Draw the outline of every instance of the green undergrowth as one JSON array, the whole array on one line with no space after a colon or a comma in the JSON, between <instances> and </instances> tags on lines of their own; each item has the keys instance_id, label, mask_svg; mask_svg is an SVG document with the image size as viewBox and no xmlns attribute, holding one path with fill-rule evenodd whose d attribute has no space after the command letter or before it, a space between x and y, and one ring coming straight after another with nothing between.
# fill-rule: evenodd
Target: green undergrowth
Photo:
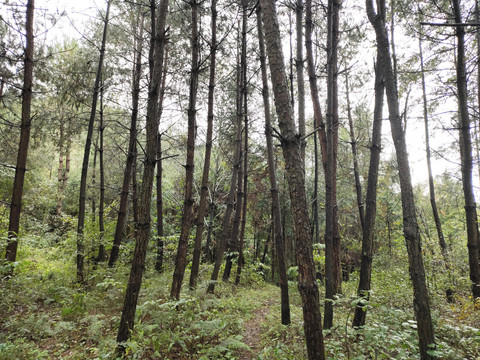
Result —
<instances>
[{"instance_id":1,"label":"green undergrowth","mask_svg":"<svg viewBox=\"0 0 480 360\"><path fill-rule=\"evenodd\" d=\"M253 359L278 360L290 359L301 360L307 358L303 332L303 318L300 298L294 280L289 283L292 323L288 326L280 325L280 288L266 282L258 264L247 266L242 273L241 285L218 281L214 294L207 294L206 290L212 266L202 265L199 286L191 292L188 288L189 269L186 273L180 301L169 300L169 294L172 277L172 265L170 260L164 273L158 274L153 269L154 253L150 252L147 259L147 266L137 309L135 328L129 341L125 345L128 359L239 359L241 354L249 354ZM129 269L128 261L134 244L128 244L122 248L123 253L117 266L112 270L101 264L96 267L90 262L87 267L87 284L81 287L75 283L75 243L72 236L67 236L63 242L38 245L40 238L23 243L13 278L0 284L0 359L114 359L115 341ZM381 257L376 260L366 326L357 332L351 328L358 274L353 273L350 280L342 285L343 292L334 302L334 327L324 333L328 359L419 359L416 325L412 308L412 294L406 263ZM446 303L442 275L440 271L430 283L432 308L438 347L431 354L444 359L480 359L480 315L469 298L468 283L457 277L456 303ZM260 326L260 335L251 349L244 336L247 326Z\"/></svg>"}]
</instances>

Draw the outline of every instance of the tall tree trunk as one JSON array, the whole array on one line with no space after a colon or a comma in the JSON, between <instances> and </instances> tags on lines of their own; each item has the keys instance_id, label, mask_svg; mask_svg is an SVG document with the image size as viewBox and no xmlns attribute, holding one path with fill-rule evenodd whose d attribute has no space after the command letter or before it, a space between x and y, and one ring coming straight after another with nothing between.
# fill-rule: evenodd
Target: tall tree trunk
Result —
<instances>
[{"instance_id":1,"label":"tall tree trunk","mask_svg":"<svg viewBox=\"0 0 480 360\"><path fill-rule=\"evenodd\" d=\"M59 216L61 215L63 208L63 203L67 182L69 173L70 163L70 140L67 140L66 137L64 123L61 121L60 128L59 151L58 179L57 192L57 198L56 215Z\"/></svg>"},{"instance_id":2,"label":"tall tree trunk","mask_svg":"<svg viewBox=\"0 0 480 360\"><path fill-rule=\"evenodd\" d=\"M323 119L318 93L317 80L313 55L312 34L313 29L312 10L312 0L306 0L306 9L305 42L306 50L308 75L314 115L313 123L315 132L314 137L315 169L314 182L314 197L312 205L313 216L315 227L315 242L320 242L318 212L318 177L319 171L318 148L320 147L322 165L325 172L326 166L326 138L325 125ZM318 142L320 142L320 146L318 146Z\"/></svg>"},{"instance_id":3,"label":"tall tree trunk","mask_svg":"<svg viewBox=\"0 0 480 360\"><path fill-rule=\"evenodd\" d=\"M317 77L315 69L313 50L312 34L313 30L312 9L312 0L306 0L306 15L305 40L308 75L314 115L314 122L315 130L317 130L320 142L321 156L324 171L326 169L327 157L327 144L325 126L323 119L319 97L317 82Z\"/></svg>"},{"instance_id":4,"label":"tall tree trunk","mask_svg":"<svg viewBox=\"0 0 480 360\"><path fill-rule=\"evenodd\" d=\"M281 40L274 0L261 0L262 16L265 31L266 47L268 56L275 103L281 134L281 143L285 161L285 168L289 186L292 214L295 225L295 232L297 249L296 253L298 269L298 286L302 301L304 328L308 356L309 360L318 359L325 359L325 351L321 323L321 316L319 302L319 294L313 258L313 252L305 186L305 180L302 163L299 138L295 130L295 123L289 97L287 81L285 73L285 64L281 46Z\"/></svg>"},{"instance_id":5,"label":"tall tree trunk","mask_svg":"<svg viewBox=\"0 0 480 360\"><path fill-rule=\"evenodd\" d=\"M137 230L137 234L131 270L125 294L123 309L117 336L117 354L123 355L125 351L125 343L129 338L134 326L135 313L142 281L143 272L145 267L145 260L151 225L150 210L156 159L156 138L158 130L158 107L164 56L164 51L166 40L166 18L168 10L168 0L161 0L159 7L158 18L156 24L156 35L154 45L154 55L155 59L152 74L150 80L148 97L146 127L146 144L142 186L140 190L138 221L135 225Z\"/></svg>"},{"instance_id":6,"label":"tall tree trunk","mask_svg":"<svg viewBox=\"0 0 480 360\"><path fill-rule=\"evenodd\" d=\"M99 161L100 183L99 215L99 236L100 234L98 253L95 262L100 262L105 260L106 252L105 254L104 235L105 230L104 225L104 214L105 192L105 182L104 159L104 129L105 131L104 120L103 102L104 86L102 81L100 97L99 130Z\"/></svg>"},{"instance_id":7,"label":"tall tree trunk","mask_svg":"<svg viewBox=\"0 0 480 360\"><path fill-rule=\"evenodd\" d=\"M248 188L248 91L247 87L248 83L247 74L247 37L248 1L244 0L242 2L243 13L242 38L242 72L243 82L242 86L243 108L244 130L244 140L243 163L243 199L241 219L241 226L238 244L238 254L237 271L235 283L238 285L240 281L240 277L243 265L245 260L243 254L244 245L247 210Z\"/></svg>"},{"instance_id":8,"label":"tall tree trunk","mask_svg":"<svg viewBox=\"0 0 480 360\"><path fill-rule=\"evenodd\" d=\"M456 26L457 48L457 55L456 74L460 127L460 147L462 171L462 179L465 202L466 223L467 231L467 242L469 259L470 277L472 284L472 293L475 300L480 298L480 275L478 227L476 206L473 188L472 177L472 170L473 166L471 138L470 129L471 125L468 110L467 75L465 61L465 29L461 26ZM460 0L452 0L452 4L455 22L459 24L462 22L460 4Z\"/></svg>"},{"instance_id":9,"label":"tall tree trunk","mask_svg":"<svg viewBox=\"0 0 480 360\"><path fill-rule=\"evenodd\" d=\"M139 221L139 215L138 196L138 192L137 169L137 163L138 155L136 142L135 141L134 152L134 156L132 168L131 181L131 188L132 195L131 204L133 215L133 223L138 225ZM137 239L137 230L134 225L134 238ZM128 214L128 208L127 210L127 216Z\"/></svg>"},{"instance_id":10,"label":"tall tree trunk","mask_svg":"<svg viewBox=\"0 0 480 360\"><path fill-rule=\"evenodd\" d=\"M142 14L139 20L137 16L137 26L139 26L139 32L135 39L136 45L134 58L132 84L132 110L129 133L129 142L126 162L120 200L119 209L112 248L109 259L108 266L113 267L118 258L119 250L124 230L127 217L127 212L129 193L129 188L135 156L135 152L137 135L137 124L140 89L141 70L143 42L144 14Z\"/></svg>"},{"instance_id":11,"label":"tall tree trunk","mask_svg":"<svg viewBox=\"0 0 480 360\"><path fill-rule=\"evenodd\" d=\"M229 250L222 279L223 281L227 281L230 276L234 258L235 258L238 251L240 238L239 237L242 218L244 194L243 190L244 170L245 161L244 160L244 150L242 147L240 155L240 166L238 174L237 187L237 193L234 218L233 220L232 233L227 244ZM241 126L244 116L248 116L244 112L246 97L246 68L246 34L247 20L246 7L242 1L242 22L240 54L239 64L237 74L237 120L240 126Z\"/></svg>"},{"instance_id":12,"label":"tall tree trunk","mask_svg":"<svg viewBox=\"0 0 480 360\"><path fill-rule=\"evenodd\" d=\"M205 155L202 179L201 187L200 200L198 208L196 224L196 231L191 271L189 283L190 288L195 288L197 283L202 246L202 240L205 223L205 216L207 205L208 185L210 168L213 132L214 106L215 74L217 44L216 35L216 21L217 17L216 0L212 0L211 5L211 46L210 55L208 96L207 131L206 138Z\"/></svg>"},{"instance_id":13,"label":"tall tree trunk","mask_svg":"<svg viewBox=\"0 0 480 360\"><path fill-rule=\"evenodd\" d=\"M278 188L276 174L276 166L274 156L271 118L270 115L270 103L266 59L264 39L261 18L261 11L259 5L257 8L257 27L258 35L261 66L262 82L263 85L262 90L264 109L265 123L265 131L267 147L267 155L272 201L274 236L277 249L277 256L279 271L279 280L281 295L281 318L282 324L286 325L290 324L290 312L288 286L288 281L286 272L285 251L285 247L282 224L281 223L281 214Z\"/></svg>"},{"instance_id":14,"label":"tall tree trunk","mask_svg":"<svg viewBox=\"0 0 480 360\"><path fill-rule=\"evenodd\" d=\"M238 174L242 165L241 161L242 143L242 119L241 114L239 115L237 110L235 144L235 151L233 164L232 175L230 182L230 188L226 203L226 208L224 218L222 224L222 228L220 236L217 239L214 268L211 275L211 279L207 291L209 293L213 293L215 288L215 283L217 282L224 253L227 246L228 237L229 237L230 222L234 206L235 194L237 188L236 184L238 179ZM237 104L242 96L237 96ZM238 109L240 105L236 104Z\"/></svg>"},{"instance_id":15,"label":"tall tree trunk","mask_svg":"<svg viewBox=\"0 0 480 360\"><path fill-rule=\"evenodd\" d=\"M306 131L305 116L305 89L304 70L303 47L304 46L303 39L303 0L296 0L295 12L296 14L296 59L295 61L297 78L298 100L298 130L301 141L301 153L305 169L305 154L306 144L305 135Z\"/></svg>"},{"instance_id":16,"label":"tall tree trunk","mask_svg":"<svg viewBox=\"0 0 480 360\"><path fill-rule=\"evenodd\" d=\"M362 241L361 264L358 289L357 293L359 300L355 310L352 326L358 328L365 325L367 310L364 299L368 301L371 288L371 278L373 255L373 248L375 235L376 201L378 177L378 170L380 161L381 145L381 135L382 121L385 87L383 78L378 65L375 70L375 102L373 118L372 137L370 148L370 159L367 188L366 201L366 210L364 224L362 228ZM377 65L380 61L379 56L377 53Z\"/></svg>"},{"instance_id":17,"label":"tall tree trunk","mask_svg":"<svg viewBox=\"0 0 480 360\"><path fill-rule=\"evenodd\" d=\"M426 88L425 73L423 56L422 41L419 36L419 51L421 71L422 88L423 110L425 133L425 140L426 158L428 173L428 179L430 199L431 206L437 232L439 243L446 267L449 268L449 261L447 251L447 246L445 241L436 201L434 180L432 172L430 143L429 126L428 114L427 99Z\"/></svg>"},{"instance_id":18,"label":"tall tree trunk","mask_svg":"<svg viewBox=\"0 0 480 360\"><path fill-rule=\"evenodd\" d=\"M385 22L385 2L381 0L377 5L378 14L375 12L372 0L366 0L366 6L368 18L375 30L377 43L377 50L380 56L378 65L384 78L392 137L395 146L401 194L403 218L403 228L408 254L410 276L413 284L414 300L414 309L417 322L417 329L420 345L420 354L422 359L429 359L434 358L427 352L436 347L430 310L429 297L425 277L425 273L421 245L421 238L417 220L410 170L404 132L399 108L398 96L389 46L388 35Z\"/></svg>"},{"instance_id":19,"label":"tall tree trunk","mask_svg":"<svg viewBox=\"0 0 480 360\"><path fill-rule=\"evenodd\" d=\"M477 168L479 179L480 177L480 146L479 142L480 120L480 113L477 116L477 121L475 127L476 130L475 135L476 146L477 158ZM480 109L480 62L477 60L477 70L476 79L477 91L476 95L477 105ZM476 51L477 59L480 59L480 27L477 26L475 31L476 47ZM475 21L480 24L480 5L478 1L475 1ZM480 243L479 245L479 259L480 257ZM479 240L480 242L480 235Z\"/></svg>"},{"instance_id":20,"label":"tall tree trunk","mask_svg":"<svg viewBox=\"0 0 480 360\"><path fill-rule=\"evenodd\" d=\"M180 292L184 276L187 260L187 249L190 232L194 220L193 207L194 202L193 193L194 167L194 159L196 124L196 104L198 83L199 67L199 44L198 21L198 8L200 3L195 0L191 0L189 3L191 7L192 16L191 29L191 49L192 53L188 116L187 155L185 170L186 170L184 202L183 209L181 234L179 239L172 285L170 296L178 300L180 296Z\"/></svg>"},{"instance_id":21,"label":"tall tree trunk","mask_svg":"<svg viewBox=\"0 0 480 360\"><path fill-rule=\"evenodd\" d=\"M233 220L232 229L229 241L227 241L227 249L229 253L227 254L226 261L222 278L223 282L229 280L233 263L235 257L235 253L238 249L239 233L241 220L243 199L243 150L241 148L240 163L237 180L237 193L235 207L235 212ZM241 112L236 116L242 117Z\"/></svg>"},{"instance_id":22,"label":"tall tree trunk","mask_svg":"<svg viewBox=\"0 0 480 360\"><path fill-rule=\"evenodd\" d=\"M97 164L98 146L100 135L98 131L97 130L97 135L95 141L94 148L94 152L92 168L92 173L91 188L94 189L96 188L96 168ZM91 220L92 224L96 224L96 196L94 195L90 197L91 203L91 215L92 219Z\"/></svg>"},{"instance_id":23,"label":"tall tree trunk","mask_svg":"<svg viewBox=\"0 0 480 360\"><path fill-rule=\"evenodd\" d=\"M340 237L338 221L338 209L336 195L337 156L338 140L338 128L339 124L338 115L338 90L337 79L338 75L337 54L337 49L339 33L339 9L341 4L341 0L329 0L328 5L327 64L327 130L326 134L327 140L327 163L325 175L326 200L325 203L326 219L325 236L325 282L326 288L325 299L324 328L328 329L332 327L333 323L333 304L334 296L341 291Z\"/></svg>"},{"instance_id":24,"label":"tall tree trunk","mask_svg":"<svg viewBox=\"0 0 480 360\"><path fill-rule=\"evenodd\" d=\"M104 58L107 33L111 0L108 0L107 5L106 13L104 21L104 26L99 60L97 68L96 77L93 92L90 117L89 120L82 167L80 185L78 222L77 229L77 282L84 283L84 236L86 193L86 188L88 168L90 151L94 124L99 90Z\"/></svg>"},{"instance_id":25,"label":"tall tree trunk","mask_svg":"<svg viewBox=\"0 0 480 360\"><path fill-rule=\"evenodd\" d=\"M164 246L164 242L163 238L164 234L164 221L163 198L163 163L162 140L163 133L158 130L157 137L157 146L156 150L157 154L156 156L157 160L156 175L156 198L157 224L157 241L156 243L157 253L155 265L155 269L158 273L163 271ZM160 93L158 117L160 122L163 109L163 101L165 96L168 58L168 44L165 44L165 56L163 69L162 82Z\"/></svg>"},{"instance_id":26,"label":"tall tree trunk","mask_svg":"<svg viewBox=\"0 0 480 360\"><path fill-rule=\"evenodd\" d=\"M163 180L162 139L162 134L158 132L157 137L157 163L156 182L157 202L156 200L157 220L157 253L155 265L155 270L159 272L163 271L164 246L164 242L163 238L164 234L163 207Z\"/></svg>"},{"instance_id":27,"label":"tall tree trunk","mask_svg":"<svg viewBox=\"0 0 480 360\"><path fill-rule=\"evenodd\" d=\"M31 106L33 81L34 51L34 34L33 30L34 14L34 0L28 0L26 7L26 43L24 59L24 67L22 97L21 123L20 130L20 139L17 157L12 197L10 208L8 235L8 241L6 249L5 259L9 262L14 263L16 259L18 244L18 237L20 221L21 207L23 192L28 150L30 137L31 121ZM11 276L13 272L13 266L8 271L7 275Z\"/></svg>"},{"instance_id":28,"label":"tall tree trunk","mask_svg":"<svg viewBox=\"0 0 480 360\"><path fill-rule=\"evenodd\" d=\"M347 112L349 128L350 138L350 142L352 150L353 160L353 166L355 185L360 222L362 231L364 227L365 223L365 213L363 201L362 186L360 179L358 161L357 140L355 136L355 132L351 110L350 96L349 79L348 73L346 73L345 80L346 90L347 108Z\"/></svg>"}]
</instances>

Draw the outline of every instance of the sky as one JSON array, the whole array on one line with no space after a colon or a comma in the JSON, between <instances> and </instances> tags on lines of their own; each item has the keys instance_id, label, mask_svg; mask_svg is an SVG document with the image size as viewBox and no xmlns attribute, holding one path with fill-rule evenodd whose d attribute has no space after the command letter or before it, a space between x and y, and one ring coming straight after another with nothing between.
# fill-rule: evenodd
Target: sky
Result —
<instances>
[{"instance_id":1,"label":"sky","mask_svg":"<svg viewBox=\"0 0 480 360\"><path fill-rule=\"evenodd\" d=\"M84 24L89 17L94 17L98 14L98 10L106 8L106 0L36 0L35 5L37 11L36 16L46 16L48 14L60 19L47 33L47 42L53 42L64 37L66 35L71 38L80 38L83 22ZM59 16L64 12L65 16Z\"/></svg>"}]
</instances>

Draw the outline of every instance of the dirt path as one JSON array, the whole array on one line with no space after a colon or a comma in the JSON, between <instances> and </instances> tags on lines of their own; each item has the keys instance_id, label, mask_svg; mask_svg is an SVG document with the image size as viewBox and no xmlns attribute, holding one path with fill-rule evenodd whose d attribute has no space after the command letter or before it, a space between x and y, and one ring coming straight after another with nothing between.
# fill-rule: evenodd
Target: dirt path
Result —
<instances>
[{"instance_id":1,"label":"dirt path","mask_svg":"<svg viewBox=\"0 0 480 360\"><path fill-rule=\"evenodd\" d=\"M255 311L251 319L245 323L245 329L243 335L243 342L249 346L251 350L244 350L240 352L238 360L247 360L256 359L258 355L262 349L261 340L261 326L270 310L270 307L273 303L273 301L264 301L262 305L259 309Z\"/></svg>"}]
</instances>

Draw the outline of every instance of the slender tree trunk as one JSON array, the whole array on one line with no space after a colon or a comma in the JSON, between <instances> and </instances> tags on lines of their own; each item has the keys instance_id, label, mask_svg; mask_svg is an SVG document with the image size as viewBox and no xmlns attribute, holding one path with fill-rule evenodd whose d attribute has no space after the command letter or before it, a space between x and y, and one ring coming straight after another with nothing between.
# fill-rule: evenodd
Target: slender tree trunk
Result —
<instances>
[{"instance_id":1,"label":"slender tree trunk","mask_svg":"<svg viewBox=\"0 0 480 360\"><path fill-rule=\"evenodd\" d=\"M214 108L215 73L217 44L216 35L216 21L217 17L216 0L212 0L211 5L211 48L210 55L208 97L207 129L205 155L202 179L200 199L197 215L196 225L196 231L191 271L189 283L190 288L195 288L197 283L202 245L202 240L205 223L205 216L207 205L208 185L210 168L213 130Z\"/></svg>"},{"instance_id":2,"label":"slender tree trunk","mask_svg":"<svg viewBox=\"0 0 480 360\"><path fill-rule=\"evenodd\" d=\"M193 193L194 163L195 137L196 133L196 104L198 83L199 67L199 44L198 21L198 8L200 4L195 0L191 0L189 3L191 7L192 16L191 29L191 49L192 49L190 86L188 116L187 155L186 163L185 194L182 218L182 228L178 246L172 285L170 296L178 300L180 297L180 292L187 262L187 249L190 232L194 220L193 207L194 202Z\"/></svg>"},{"instance_id":3,"label":"slender tree trunk","mask_svg":"<svg viewBox=\"0 0 480 360\"><path fill-rule=\"evenodd\" d=\"M155 269L158 273L163 271L164 251L164 221L163 198L163 163L162 140L163 133L159 130L157 134L157 141L156 156L157 160L156 175L156 192L157 230L157 253L155 265ZM159 121L160 121L163 109L163 103L166 87L167 70L168 60L168 44L165 44L165 56L163 69L162 82L160 93L158 117Z\"/></svg>"},{"instance_id":4,"label":"slender tree trunk","mask_svg":"<svg viewBox=\"0 0 480 360\"><path fill-rule=\"evenodd\" d=\"M345 80L346 90L347 108L347 112L349 127L350 138L350 142L352 150L353 160L353 168L354 172L355 186L357 198L357 205L358 207L360 221L362 232L365 224L365 213L363 201L362 186L360 180L358 161L357 142L355 135L353 120L351 112L351 106L349 93L350 93L348 72L346 73Z\"/></svg>"},{"instance_id":5,"label":"slender tree trunk","mask_svg":"<svg viewBox=\"0 0 480 360\"><path fill-rule=\"evenodd\" d=\"M65 141L64 128L64 124L62 121L60 124L59 153L58 169L58 173L57 180L58 178L57 188L57 198L56 215L59 216L61 215L63 204L63 194L64 194L63 190L64 168L64 145Z\"/></svg>"},{"instance_id":6,"label":"slender tree trunk","mask_svg":"<svg viewBox=\"0 0 480 360\"><path fill-rule=\"evenodd\" d=\"M80 184L79 207L77 234L77 282L84 283L84 233L85 219L86 187L89 159L94 123L95 119L97 103L104 58L107 33L111 0L108 0L107 5L106 13L104 21L104 26L99 60L97 70L92 99L91 110L88 126L87 135L84 151Z\"/></svg>"},{"instance_id":7,"label":"slender tree trunk","mask_svg":"<svg viewBox=\"0 0 480 360\"><path fill-rule=\"evenodd\" d=\"M234 256L233 254L237 249L239 229L241 217L243 198L243 166L242 157L243 159L242 139L240 138L238 146L240 146L239 165L236 182L237 180L236 191L237 193L235 205L235 210L231 233L227 240L227 249L228 253L226 259L222 280L226 281L229 279ZM243 66L243 58L241 54L239 59L237 58L237 86L236 109L237 126L241 129L242 127L242 110L243 98L242 94L243 80L243 74L242 70ZM240 136L242 132L240 129Z\"/></svg>"},{"instance_id":8,"label":"slender tree trunk","mask_svg":"<svg viewBox=\"0 0 480 360\"><path fill-rule=\"evenodd\" d=\"M237 187L237 193L234 218L230 240L227 244L229 250L222 279L223 281L227 281L230 276L234 258L235 258L239 248L239 240L240 228L242 217L244 194L243 190L244 170L244 150L242 147L240 157L240 166L238 174ZM237 74L237 120L240 127L244 116L244 109L246 98L246 87L246 27L247 18L246 9L242 2L242 22L240 59Z\"/></svg>"},{"instance_id":9,"label":"slender tree trunk","mask_svg":"<svg viewBox=\"0 0 480 360\"><path fill-rule=\"evenodd\" d=\"M97 164L98 146L100 135L99 137L99 133L97 130L97 135L95 141L94 148L94 152L92 168L92 173L91 188L94 189L96 188L96 170ZM91 203L91 214L92 218L91 220L92 224L96 224L96 196L94 195L90 197Z\"/></svg>"},{"instance_id":10,"label":"slender tree trunk","mask_svg":"<svg viewBox=\"0 0 480 360\"><path fill-rule=\"evenodd\" d=\"M306 0L306 15L305 38L305 42L307 59L308 79L309 77L310 91L312 100L314 116L314 124L317 131L320 142L320 146L323 168L325 171L327 160L327 144L325 126L323 119L319 97L317 82L317 77L315 69L313 50L312 34L313 30L312 9L312 0Z\"/></svg>"},{"instance_id":11,"label":"slender tree trunk","mask_svg":"<svg viewBox=\"0 0 480 360\"><path fill-rule=\"evenodd\" d=\"M156 24L156 35L154 45L154 55L155 59L152 74L150 80L147 109L146 130L146 142L144 166L142 186L140 190L138 220L135 225L137 230L137 234L132 265L125 295L123 309L117 336L117 354L122 356L125 351L125 343L129 338L134 326L135 313L142 281L143 272L145 267L145 260L151 225L150 210L156 159L156 138L158 130L158 107L166 39L166 18L168 10L168 0L161 0L159 7L158 18Z\"/></svg>"},{"instance_id":12,"label":"slender tree trunk","mask_svg":"<svg viewBox=\"0 0 480 360\"><path fill-rule=\"evenodd\" d=\"M158 273L163 271L164 243L163 237L164 235L163 206L163 176L162 143L162 134L158 132L157 137L157 163L156 182L157 202L156 200L157 220L157 255L155 265L155 269Z\"/></svg>"},{"instance_id":13,"label":"slender tree trunk","mask_svg":"<svg viewBox=\"0 0 480 360\"><path fill-rule=\"evenodd\" d=\"M480 298L480 275L478 227L476 206L473 188L472 177L473 164L471 138L470 129L471 125L468 110L467 75L465 61L465 31L464 27L456 26L457 48L457 62L456 66L457 78L457 91L459 111L460 129L460 147L462 170L462 179L465 202L466 223L467 231L467 242L469 259L470 279L472 282L472 293L475 300ZM456 23L461 23L462 20L459 0L452 0L453 11Z\"/></svg>"},{"instance_id":14,"label":"slender tree trunk","mask_svg":"<svg viewBox=\"0 0 480 360\"><path fill-rule=\"evenodd\" d=\"M237 180L237 193L235 207L235 212L233 220L232 229L229 241L227 243L227 248L229 252L227 255L226 262L223 275L221 280L225 281L229 280L233 263L235 257L235 253L238 249L239 233L241 220L243 199L243 150L242 148L240 158L240 163ZM242 117L241 112L236 116ZM241 125L241 119L239 123Z\"/></svg>"},{"instance_id":15,"label":"slender tree trunk","mask_svg":"<svg viewBox=\"0 0 480 360\"><path fill-rule=\"evenodd\" d=\"M477 161L477 169L479 178L480 180L480 146L479 142L480 120L480 114L477 113L477 120L475 128L476 143ZM480 62L477 61L477 73L476 75L477 91L476 95L477 105L480 109ZM477 59L480 59L480 27L477 26L475 33L476 45L476 49ZM480 23L480 5L477 0L475 3L475 19L477 23ZM480 243L479 245L479 259L480 257ZM480 242L480 235L479 240Z\"/></svg>"},{"instance_id":16,"label":"slender tree trunk","mask_svg":"<svg viewBox=\"0 0 480 360\"><path fill-rule=\"evenodd\" d=\"M434 358L427 352L436 347L430 308L428 291L426 283L424 266L421 245L421 239L417 219L409 164L404 132L399 111L399 105L393 68L389 47L389 42L385 22L385 2L381 0L377 8L378 13L375 12L372 0L366 0L367 15L376 32L377 50L380 56L378 65L385 81L385 86L389 111L389 117L396 154L401 193L403 220L403 228L408 254L410 276L413 284L414 300L414 309L417 322L417 329L420 345L420 354L422 359L429 359Z\"/></svg>"},{"instance_id":17,"label":"slender tree trunk","mask_svg":"<svg viewBox=\"0 0 480 360\"><path fill-rule=\"evenodd\" d=\"M315 154L314 199L312 204L315 229L315 242L320 242L318 212L318 178L319 170L318 147L320 147L322 165L325 172L326 167L327 156L326 146L327 148L325 125L323 119L319 98L313 53L312 36L313 27L312 14L312 0L306 0L306 14L305 37L305 41L307 60L307 65L309 82L314 114L314 118L313 120L315 132L314 137Z\"/></svg>"},{"instance_id":18,"label":"slender tree trunk","mask_svg":"<svg viewBox=\"0 0 480 360\"><path fill-rule=\"evenodd\" d=\"M226 248L229 235L230 222L233 210L236 188L237 190L236 183L238 179L238 174L242 165L241 162L242 136L242 117L237 114L235 144L235 151L234 158L231 181L230 182L230 188L226 204L226 208L220 236L217 238L217 242L214 268L211 275L211 279L207 291L209 293L213 293L215 288L215 283L217 282L224 253Z\"/></svg>"},{"instance_id":19,"label":"slender tree trunk","mask_svg":"<svg viewBox=\"0 0 480 360\"><path fill-rule=\"evenodd\" d=\"M4 89L5 81L3 77L1 78L0 79L0 103L4 102L3 101Z\"/></svg>"},{"instance_id":20,"label":"slender tree trunk","mask_svg":"<svg viewBox=\"0 0 480 360\"><path fill-rule=\"evenodd\" d=\"M378 177L378 170L380 161L381 145L381 137L382 119L385 88L383 78L379 66L376 66L375 73L375 101L372 131L372 141L370 147L370 159L366 199L366 210L362 236L362 241L361 264L358 289L357 294L360 299L366 299L368 302L371 288L371 278L373 255L373 248L375 235L376 201ZM367 310L364 300L359 300L355 310L352 326L357 328L365 325ZM377 53L377 64L380 61Z\"/></svg>"},{"instance_id":21,"label":"slender tree trunk","mask_svg":"<svg viewBox=\"0 0 480 360\"><path fill-rule=\"evenodd\" d=\"M295 130L295 125L292 108L290 102L285 71L285 65L281 47L281 40L274 0L261 0L262 16L265 32L266 46L269 62L276 109L279 121L279 126L281 133L281 143L284 156L286 173L289 185L292 215L294 219L297 250L296 252L299 276L298 277L298 286L302 301L304 328L308 356L309 360L318 359L325 359L325 351L321 323L321 316L319 304L319 294L313 258L313 252L305 186L305 180L302 163L299 138Z\"/></svg>"},{"instance_id":22,"label":"slender tree trunk","mask_svg":"<svg viewBox=\"0 0 480 360\"><path fill-rule=\"evenodd\" d=\"M66 137L64 124L63 121L60 125L59 153L58 177L57 194L57 198L56 215L59 216L61 215L63 208L63 203L69 171L70 163L70 140L66 141Z\"/></svg>"},{"instance_id":23,"label":"slender tree trunk","mask_svg":"<svg viewBox=\"0 0 480 360\"><path fill-rule=\"evenodd\" d=\"M419 36L419 50L421 70L422 87L423 109L425 132L425 141L426 157L428 173L428 179L430 199L431 206L437 232L439 243L446 267L449 268L449 261L447 251L447 246L444 238L441 221L437 207L435 192L434 178L433 178L431 161L430 138L429 132L428 113L426 89L425 73L423 57L422 41Z\"/></svg>"},{"instance_id":24,"label":"slender tree trunk","mask_svg":"<svg viewBox=\"0 0 480 360\"><path fill-rule=\"evenodd\" d=\"M120 200L119 209L112 248L109 259L108 266L113 267L118 258L119 250L124 231L127 216L127 212L129 193L129 186L132 175L133 163L134 163L137 134L137 125L141 72L141 65L143 42L144 15L142 15L137 24L139 27L139 32L136 38L135 60L134 61L132 83L132 110L129 134L129 142L126 162Z\"/></svg>"},{"instance_id":25,"label":"slender tree trunk","mask_svg":"<svg viewBox=\"0 0 480 360\"><path fill-rule=\"evenodd\" d=\"M133 223L138 225L139 221L138 187L137 174L137 163L138 155L136 142L135 141L134 153L134 157L132 169L131 182L131 191L132 193L131 204L133 215ZM137 230L134 225L134 238L137 239ZM127 216L128 214L128 208L127 210Z\"/></svg>"},{"instance_id":26,"label":"slender tree trunk","mask_svg":"<svg viewBox=\"0 0 480 360\"><path fill-rule=\"evenodd\" d=\"M337 62L337 50L339 31L339 9L341 4L341 0L329 0L328 5L327 66L327 161L325 176L326 199L325 204L326 217L325 240L325 265L326 273L325 280L326 288L325 299L324 328L328 329L332 327L333 323L333 304L334 296L341 291L340 237L338 225L338 208L336 198L337 151L338 145L338 90L337 79L338 75Z\"/></svg>"},{"instance_id":27,"label":"slender tree trunk","mask_svg":"<svg viewBox=\"0 0 480 360\"><path fill-rule=\"evenodd\" d=\"M104 159L104 131L105 129L104 122L103 101L104 87L102 82L102 86L100 96L99 131L99 161L100 183L99 215L99 236L100 234L98 253L95 262L100 262L105 260L106 252L105 254L104 235L105 230L104 223L104 214L105 192L105 182Z\"/></svg>"},{"instance_id":28,"label":"slender tree trunk","mask_svg":"<svg viewBox=\"0 0 480 360\"><path fill-rule=\"evenodd\" d=\"M267 147L267 155L272 201L274 236L277 249L277 256L279 271L279 281L281 293L281 318L282 324L286 325L290 324L290 312L288 286L288 281L286 273L285 251L285 247L281 217L279 194L276 175L276 166L274 157L272 129L270 114L270 103L266 59L264 39L261 18L261 12L260 7L257 7L257 27L259 42L260 59L261 63L262 83L263 85L262 90L265 118L265 131Z\"/></svg>"},{"instance_id":29,"label":"slender tree trunk","mask_svg":"<svg viewBox=\"0 0 480 360\"><path fill-rule=\"evenodd\" d=\"M12 197L10 208L8 235L8 240L5 257L6 261L13 263L16 259L18 244L18 236L20 223L21 205L23 194L24 182L30 136L31 122L31 107L33 80L34 52L34 34L33 30L34 14L34 0L28 0L26 7L26 43L24 61L24 67L22 97L21 123L20 130L20 139L17 157ZM13 266L8 271L7 276L13 275Z\"/></svg>"},{"instance_id":30,"label":"slender tree trunk","mask_svg":"<svg viewBox=\"0 0 480 360\"><path fill-rule=\"evenodd\" d=\"M247 56L246 52L247 48L247 34L248 2L245 0L242 3L243 12L242 39L242 71L243 83L242 87L243 107L244 131L243 171L243 199L241 219L241 226L238 244L238 254L237 271L235 284L239 285L241 272L244 263L244 258L243 254L246 222L247 213L248 185L248 100L248 92L247 87L248 83L247 76Z\"/></svg>"},{"instance_id":31,"label":"slender tree trunk","mask_svg":"<svg viewBox=\"0 0 480 360\"><path fill-rule=\"evenodd\" d=\"M306 131L305 116L305 90L304 69L303 46L304 46L303 39L303 0L296 0L295 12L296 14L296 59L295 61L297 78L298 100L298 123L299 135L301 139L301 148L302 158L304 162L304 169L305 167L305 152L306 146L305 135Z\"/></svg>"},{"instance_id":32,"label":"slender tree trunk","mask_svg":"<svg viewBox=\"0 0 480 360\"><path fill-rule=\"evenodd\" d=\"M480 108L480 63L477 61L477 103ZM480 59L480 27L477 26L476 29L475 36L477 44L477 59ZM476 133L477 151L478 167L479 177L480 175L480 153L479 138L479 129ZM480 21L480 5L478 1L476 1L475 10L475 17L478 24ZM478 250L479 262L480 260L480 233L477 237L478 246ZM477 119L477 122L480 128L480 114Z\"/></svg>"}]
</instances>

